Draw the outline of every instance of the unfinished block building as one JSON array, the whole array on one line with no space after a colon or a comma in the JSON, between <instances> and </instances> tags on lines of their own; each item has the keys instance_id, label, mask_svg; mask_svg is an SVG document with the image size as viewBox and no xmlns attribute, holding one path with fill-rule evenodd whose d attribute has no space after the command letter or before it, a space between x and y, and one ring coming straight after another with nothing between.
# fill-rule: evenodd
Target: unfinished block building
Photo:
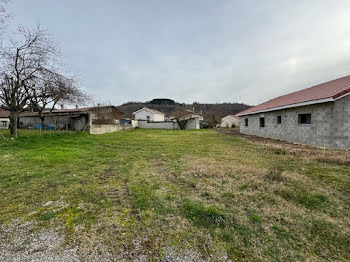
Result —
<instances>
[{"instance_id":1,"label":"unfinished block building","mask_svg":"<svg viewBox=\"0 0 350 262\"><path fill-rule=\"evenodd\" d=\"M285 95L281 96L239 113L240 119L240 131L241 133L309 145L334 149L350 150L350 75L342 78L338 79Z\"/></svg>"}]
</instances>

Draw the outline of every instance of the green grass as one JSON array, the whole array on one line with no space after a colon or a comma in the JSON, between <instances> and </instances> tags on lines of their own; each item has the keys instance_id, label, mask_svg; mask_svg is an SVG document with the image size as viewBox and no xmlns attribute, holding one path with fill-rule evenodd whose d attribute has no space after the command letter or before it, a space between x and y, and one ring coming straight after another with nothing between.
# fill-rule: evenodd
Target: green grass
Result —
<instances>
[{"instance_id":1,"label":"green grass","mask_svg":"<svg viewBox=\"0 0 350 262\"><path fill-rule=\"evenodd\" d=\"M196 203L186 198L182 206L182 214L189 219L194 222L195 225L209 228L212 227L222 226L224 225L226 220L227 220L227 216L223 211L218 208L214 206L205 206L201 203Z\"/></svg>"},{"instance_id":2,"label":"green grass","mask_svg":"<svg viewBox=\"0 0 350 262\"><path fill-rule=\"evenodd\" d=\"M350 163L343 159L309 157L283 149L270 148L220 134L212 130L185 131L149 130L132 130L95 136L83 132L79 133L64 132L58 133L46 132L40 137L37 131L21 131L17 140L9 139L8 131L0 130L9 140L0 139L0 224L6 224L16 219L35 222L38 227L54 228L62 231L68 243L85 243L97 240L116 250L120 248L134 249L134 239L141 239L143 248L147 249L150 259L157 259L168 246L183 249L194 248L206 258L210 256L215 261L225 252L231 260L235 261L346 261L350 260L350 230L349 226L350 208Z\"/></svg>"}]
</instances>

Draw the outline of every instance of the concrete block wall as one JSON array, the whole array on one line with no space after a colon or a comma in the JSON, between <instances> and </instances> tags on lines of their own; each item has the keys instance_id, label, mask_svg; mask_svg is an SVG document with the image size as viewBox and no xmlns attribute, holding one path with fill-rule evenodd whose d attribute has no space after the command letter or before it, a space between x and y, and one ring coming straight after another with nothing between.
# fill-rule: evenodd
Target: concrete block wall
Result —
<instances>
[{"instance_id":1,"label":"concrete block wall","mask_svg":"<svg viewBox=\"0 0 350 262\"><path fill-rule=\"evenodd\" d=\"M188 120L185 127L186 130L200 129L200 122L199 118L190 118L192 119L188 119Z\"/></svg>"},{"instance_id":2,"label":"concrete block wall","mask_svg":"<svg viewBox=\"0 0 350 262\"><path fill-rule=\"evenodd\" d=\"M258 114L249 115L240 117L240 132L246 134L282 140L301 144L305 144L320 147L325 146L330 149L350 149L350 95L333 102L325 103L287 109ZM297 115L311 113L311 124L299 124ZM260 127L260 117L265 117L265 127ZM282 120L282 124L277 124L277 116L281 116ZM248 127L245 126L245 119L248 119Z\"/></svg>"},{"instance_id":3,"label":"concrete block wall","mask_svg":"<svg viewBox=\"0 0 350 262\"><path fill-rule=\"evenodd\" d=\"M145 129L170 129L168 130L180 129L180 128L176 122L169 121L167 122L151 122L143 120L139 120L138 123L138 128Z\"/></svg>"},{"instance_id":4,"label":"concrete block wall","mask_svg":"<svg viewBox=\"0 0 350 262\"><path fill-rule=\"evenodd\" d=\"M350 149L350 95L348 95L336 101L334 105L332 114L331 116L333 120L332 124L330 128L331 129L330 133L332 140L332 145L334 148L345 149Z\"/></svg>"},{"instance_id":5,"label":"concrete block wall","mask_svg":"<svg viewBox=\"0 0 350 262\"><path fill-rule=\"evenodd\" d=\"M153 129L164 129L175 130L180 129L180 127L177 122L170 121L158 122L151 122L143 120L138 120L138 128ZM200 129L200 123L199 118L190 118L192 119L188 119L185 128L186 130L199 129Z\"/></svg>"},{"instance_id":6,"label":"concrete block wall","mask_svg":"<svg viewBox=\"0 0 350 262\"><path fill-rule=\"evenodd\" d=\"M91 125L89 129L89 133L92 134L101 134L117 132L123 130L125 130L132 129L132 125L117 125L110 124L106 125Z\"/></svg>"}]
</instances>

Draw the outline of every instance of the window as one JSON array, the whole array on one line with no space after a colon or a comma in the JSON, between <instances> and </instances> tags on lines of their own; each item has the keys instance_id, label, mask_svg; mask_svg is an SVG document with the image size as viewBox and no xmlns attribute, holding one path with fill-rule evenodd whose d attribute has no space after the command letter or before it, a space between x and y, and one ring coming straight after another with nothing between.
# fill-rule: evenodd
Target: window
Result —
<instances>
[{"instance_id":1,"label":"window","mask_svg":"<svg viewBox=\"0 0 350 262\"><path fill-rule=\"evenodd\" d=\"M147 120L150 120L150 116L146 116Z\"/></svg>"},{"instance_id":2,"label":"window","mask_svg":"<svg viewBox=\"0 0 350 262\"><path fill-rule=\"evenodd\" d=\"M282 120L281 116L277 116L277 124L281 124Z\"/></svg>"},{"instance_id":3,"label":"window","mask_svg":"<svg viewBox=\"0 0 350 262\"><path fill-rule=\"evenodd\" d=\"M260 117L260 127L265 127L265 118L264 117Z\"/></svg>"},{"instance_id":4,"label":"window","mask_svg":"<svg viewBox=\"0 0 350 262\"><path fill-rule=\"evenodd\" d=\"M245 126L248 127L248 119L245 119Z\"/></svg>"},{"instance_id":5,"label":"window","mask_svg":"<svg viewBox=\"0 0 350 262\"><path fill-rule=\"evenodd\" d=\"M311 114L299 114L298 117L298 123L301 124L311 124Z\"/></svg>"}]
</instances>

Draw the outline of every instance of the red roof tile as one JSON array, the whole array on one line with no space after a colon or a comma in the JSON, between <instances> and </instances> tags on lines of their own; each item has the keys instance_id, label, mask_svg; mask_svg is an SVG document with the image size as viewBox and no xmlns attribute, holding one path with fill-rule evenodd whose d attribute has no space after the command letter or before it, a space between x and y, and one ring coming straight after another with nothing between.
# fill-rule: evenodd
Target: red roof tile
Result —
<instances>
[{"instance_id":1,"label":"red roof tile","mask_svg":"<svg viewBox=\"0 0 350 262\"><path fill-rule=\"evenodd\" d=\"M261 112L272 111L277 108L283 107L286 108L291 107L298 106L299 103L302 103L320 100L320 102L325 99L331 101L350 92L350 75L345 77L344 77L324 83L305 89L285 95L275 98L259 105L248 109L237 114L238 115L243 115Z\"/></svg>"}]
</instances>

